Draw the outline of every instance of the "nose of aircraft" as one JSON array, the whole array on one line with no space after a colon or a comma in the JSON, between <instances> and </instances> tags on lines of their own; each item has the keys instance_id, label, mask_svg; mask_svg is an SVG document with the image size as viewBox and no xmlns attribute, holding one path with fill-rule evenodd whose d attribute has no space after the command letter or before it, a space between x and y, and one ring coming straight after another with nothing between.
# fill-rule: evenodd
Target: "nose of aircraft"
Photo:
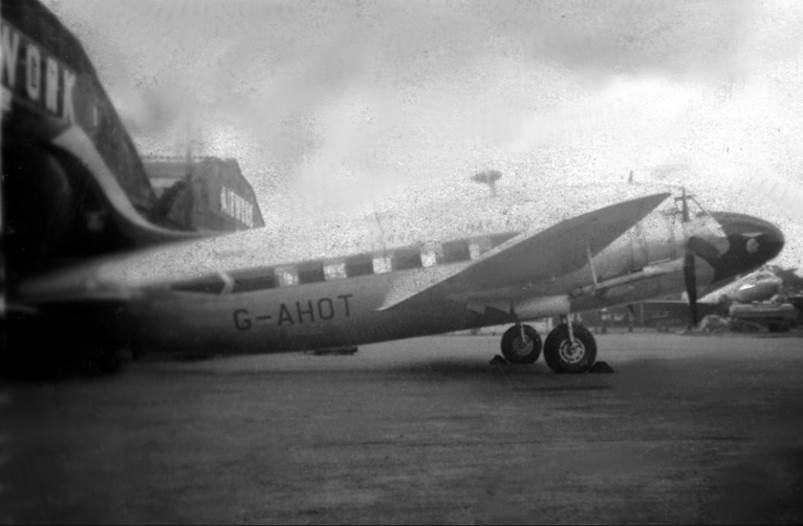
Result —
<instances>
[{"instance_id":1,"label":"nose of aircraft","mask_svg":"<svg viewBox=\"0 0 803 526\"><path fill-rule=\"evenodd\" d=\"M728 243L728 250L720 256L716 271L715 281L727 278L756 269L779 254L784 244L784 237L781 231L774 225L762 219L749 215L726 212L715 212L711 214L721 226L727 237Z\"/></svg>"}]
</instances>

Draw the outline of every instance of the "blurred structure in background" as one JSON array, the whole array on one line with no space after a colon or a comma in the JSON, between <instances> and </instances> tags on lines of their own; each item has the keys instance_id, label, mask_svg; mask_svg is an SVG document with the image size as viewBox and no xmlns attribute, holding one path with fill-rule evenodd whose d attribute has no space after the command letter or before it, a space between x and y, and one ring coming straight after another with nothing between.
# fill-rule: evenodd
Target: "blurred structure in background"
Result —
<instances>
[{"instance_id":1,"label":"blurred structure in background","mask_svg":"<svg viewBox=\"0 0 803 526\"><path fill-rule=\"evenodd\" d=\"M264 226L264 222L253 188L243 175L236 159L221 159L214 157L196 157L192 158L151 156L143 158L143 163L158 201L151 210L150 219L154 222L183 230L206 231L231 231Z\"/></svg>"}]
</instances>

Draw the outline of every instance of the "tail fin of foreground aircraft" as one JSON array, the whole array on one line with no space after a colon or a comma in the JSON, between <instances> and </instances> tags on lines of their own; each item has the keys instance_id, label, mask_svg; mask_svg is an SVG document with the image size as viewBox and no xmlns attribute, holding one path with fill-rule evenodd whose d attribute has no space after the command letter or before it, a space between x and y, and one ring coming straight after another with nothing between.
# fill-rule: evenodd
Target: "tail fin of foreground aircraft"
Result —
<instances>
[{"instance_id":1,"label":"tail fin of foreground aircraft","mask_svg":"<svg viewBox=\"0 0 803 526\"><path fill-rule=\"evenodd\" d=\"M229 211L234 198L228 193L243 195L242 191L230 191L221 184L228 179L218 177L213 181L219 188L220 199L214 197L184 208L195 213L219 216L212 221L178 224L168 217L133 142L98 79L95 70L77 38L46 8L37 1L2 2L2 67L2 148L5 263L11 277L30 274L88 256L185 239L250 225ZM192 190L187 192L184 201L209 190L208 181L192 181L188 174L186 183ZM239 219L242 224L232 227L231 218ZM244 206L236 206L234 212L241 212Z\"/></svg>"}]
</instances>

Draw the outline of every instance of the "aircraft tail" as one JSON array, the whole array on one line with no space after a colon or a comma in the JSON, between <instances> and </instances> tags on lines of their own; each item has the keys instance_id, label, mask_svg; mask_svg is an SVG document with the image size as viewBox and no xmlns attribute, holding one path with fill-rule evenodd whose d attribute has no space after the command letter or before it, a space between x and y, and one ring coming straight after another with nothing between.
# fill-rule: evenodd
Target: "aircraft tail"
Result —
<instances>
[{"instance_id":1,"label":"aircraft tail","mask_svg":"<svg viewBox=\"0 0 803 526\"><path fill-rule=\"evenodd\" d=\"M168 221L159 212L159 199L133 142L97 77L95 70L78 40L50 11L37 1L3 2L0 29L2 40L2 103L3 241L7 270L14 275L37 273L67 261L95 255L209 235L228 228L197 228Z\"/></svg>"}]
</instances>

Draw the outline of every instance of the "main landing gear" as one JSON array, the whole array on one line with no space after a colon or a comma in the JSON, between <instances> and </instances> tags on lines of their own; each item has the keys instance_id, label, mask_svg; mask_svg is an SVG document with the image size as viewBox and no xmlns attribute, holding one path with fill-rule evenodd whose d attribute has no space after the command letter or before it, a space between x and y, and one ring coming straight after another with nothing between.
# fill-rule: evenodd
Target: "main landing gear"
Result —
<instances>
[{"instance_id":1,"label":"main landing gear","mask_svg":"<svg viewBox=\"0 0 803 526\"><path fill-rule=\"evenodd\" d=\"M548 335L543 345L544 357L548 366L556 373L580 373L589 371L596 361L596 342L590 331L581 324L564 321L554 329ZM502 354L508 362L520 364L527 363L534 363L540 355L542 346L540 337L535 329L528 325L518 323L505 332L501 341Z\"/></svg>"},{"instance_id":2,"label":"main landing gear","mask_svg":"<svg viewBox=\"0 0 803 526\"><path fill-rule=\"evenodd\" d=\"M518 323L506 331L503 336L501 342L501 350L504 357L508 362L518 364L527 364L534 363L540 355L542 346L541 339L536 330L531 326Z\"/></svg>"}]
</instances>

